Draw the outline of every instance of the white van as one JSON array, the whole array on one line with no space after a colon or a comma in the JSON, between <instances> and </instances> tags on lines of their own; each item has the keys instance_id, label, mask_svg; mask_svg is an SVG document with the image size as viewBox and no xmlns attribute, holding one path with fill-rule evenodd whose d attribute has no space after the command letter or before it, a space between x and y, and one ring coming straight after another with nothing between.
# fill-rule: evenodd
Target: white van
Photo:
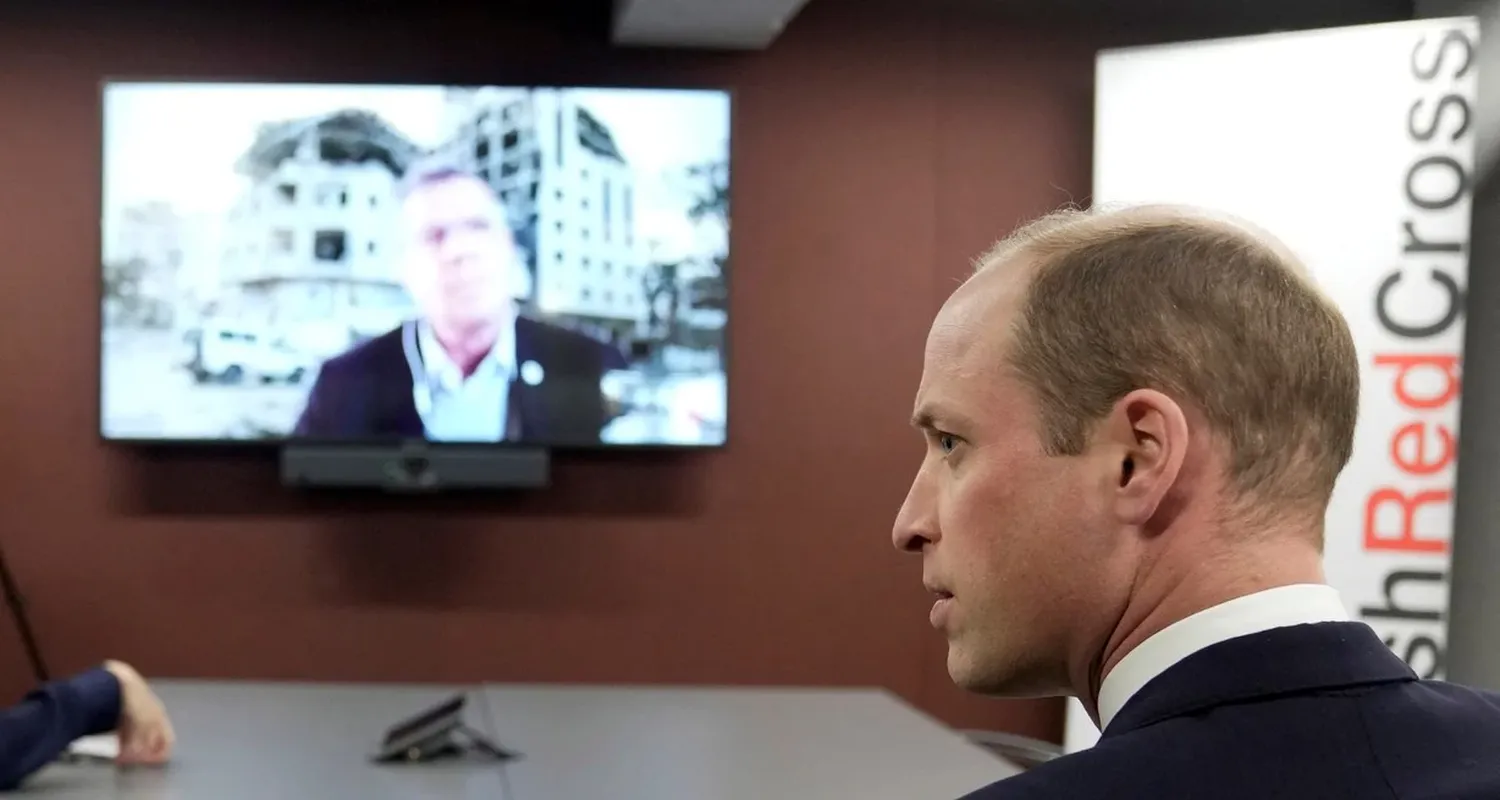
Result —
<instances>
[{"instance_id":1,"label":"white van","mask_svg":"<svg viewBox=\"0 0 1500 800\"><path fill-rule=\"evenodd\" d=\"M214 382L236 384L249 380L265 383L299 383L312 371L311 359L281 340L250 329L221 324L208 324L201 329L193 342L188 367L198 383Z\"/></svg>"}]
</instances>

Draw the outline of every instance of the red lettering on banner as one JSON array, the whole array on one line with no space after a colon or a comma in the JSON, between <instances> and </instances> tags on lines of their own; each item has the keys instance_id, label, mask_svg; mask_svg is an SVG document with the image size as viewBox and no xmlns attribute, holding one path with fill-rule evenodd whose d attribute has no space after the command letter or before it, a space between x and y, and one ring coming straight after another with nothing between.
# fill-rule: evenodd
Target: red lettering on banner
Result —
<instances>
[{"instance_id":1,"label":"red lettering on banner","mask_svg":"<svg viewBox=\"0 0 1500 800\"><path fill-rule=\"evenodd\" d=\"M1370 550L1434 553L1446 552L1448 545L1446 541L1420 538L1415 532L1415 516L1419 508L1430 503L1445 503L1451 501L1452 491L1444 489L1419 491L1412 497L1392 487L1382 487L1371 493L1367 501L1365 520L1365 549ZM1400 532L1395 535L1382 535L1377 529L1378 512L1388 503L1398 503L1401 514Z\"/></svg>"},{"instance_id":2,"label":"red lettering on banner","mask_svg":"<svg viewBox=\"0 0 1500 800\"><path fill-rule=\"evenodd\" d=\"M1367 497L1364 524L1364 548L1369 551L1441 554L1448 552L1449 544L1445 539L1419 535L1416 527L1417 512L1428 506L1451 503L1453 494L1451 482L1443 481L1445 485L1409 490L1387 485L1374 488ZM1460 357L1449 354L1388 354L1375 355L1374 366L1396 369L1390 392L1402 406L1413 412L1430 412L1442 410L1457 401L1461 391ZM1389 447L1390 462L1404 474L1415 477L1433 477L1453 465L1456 458L1456 437L1446 425L1429 420L1417 419L1399 425L1392 434ZM1434 390L1423 391L1409 382L1424 374L1440 376L1441 384ZM1395 530L1382 530L1379 524L1380 512L1395 509L1399 521Z\"/></svg>"},{"instance_id":3,"label":"red lettering on banner","mask_svg":"<svg viewBox=\"0 0 1500 800\"><path fill-rule=\"evenodd\" d=\"M1375 367L1394 366L1400 369L1395 380L1394 393L1397 400L1409 408L1416 410L1429 410L1441 408L1457 398L1460 391L1460 378L1458 374L1459 357L1452 355L1401 355L1388 354L1375 356ZM1445 385L1442 391L1425 397L1418 397L1412 394L1406 382L1413 371L1421 368L1436 369L1445 377Z\"/></svg>"},{"instance_id":4,"label":"red lettering on banner","mask_svg":"<svg viewBox=\"0 0 1500 800\"><path fill-rule=\"evenodd\" d=\"M1408 474L1423 476L1434 474L1449 466L1456 456L1456 439L1446 426L1440 425L1430 426L1435 433L1441 446L1439 456L1430 459L1426 458L1429 441L1425 436L1429 428L1428 422L1412 422L1399 428L1393 436L1390 450L1393 463ZM1408 450L1414 451L1408 455Z\"/></svg>"}]
</instances>

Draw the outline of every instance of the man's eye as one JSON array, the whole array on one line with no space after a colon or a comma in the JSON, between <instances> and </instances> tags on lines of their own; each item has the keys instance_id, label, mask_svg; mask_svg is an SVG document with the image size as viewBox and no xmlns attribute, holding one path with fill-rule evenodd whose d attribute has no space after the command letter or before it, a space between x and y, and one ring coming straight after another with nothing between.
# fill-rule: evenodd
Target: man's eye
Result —
<instances>
[{"instance_id":1,"label":"man's eye","mask_svg":"<svg viewBox=\"0 0 1500 800\"><path fill-rule=\"evenodd\" d=\"M949 434L943 434L939 433L937 439L940 448L945 454L951 452L956 446L957 441L955 437Z\"/></svg>"}]
</instances>

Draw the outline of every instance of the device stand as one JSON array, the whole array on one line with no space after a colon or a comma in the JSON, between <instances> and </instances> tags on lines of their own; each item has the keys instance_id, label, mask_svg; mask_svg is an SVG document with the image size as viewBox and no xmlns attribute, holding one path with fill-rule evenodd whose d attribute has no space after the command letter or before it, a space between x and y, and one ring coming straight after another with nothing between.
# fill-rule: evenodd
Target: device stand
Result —
<instances>
[{"instance_id":1,"label":"device stand","mask_svg":"<svg viewBox=\"0 0 1500 800\"><path fill-rule=\"evenodd\" d=\"M518 753L504 749L483 734L466 725L433 732L430 736L410 742L404 750L384 750L373 759L379 763L431 763L467 757L476 757L497 761L509 761L519 757Z\"/></svg>"},{"instance_id":2,"label":"device stand","mask_svg":"<svg viewBox=\"0 0 1500 800\"><path fill-rule=\"evenodd\" d=\"M476 756L491 760L508 761L519 757L519 753L504 749L463 721L463 712L467 699L464 695L457 695L397 724L388 730L373 760L378 763L426 763L468 756Z\"/></svg>"},{"instance_id":3,"label":"device stand","mask_svg":"<svg viewBox=\"0 0 1500 800\"><path fill-rule=\"evenodd\" d=\"M470 752L491 759L499 761L506 761L513 760L519 757L519 753L501 747L486 736L466 725L459 728L456 732L465 745L465 752Z\"/></svg>"}]
</instances>

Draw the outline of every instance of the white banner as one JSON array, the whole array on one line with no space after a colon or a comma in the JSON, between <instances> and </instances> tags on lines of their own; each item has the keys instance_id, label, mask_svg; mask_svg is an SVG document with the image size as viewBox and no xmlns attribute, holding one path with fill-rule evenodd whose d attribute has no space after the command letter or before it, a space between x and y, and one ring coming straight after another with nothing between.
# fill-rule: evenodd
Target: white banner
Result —
<instances>
[{"instance_id":1,"label":"white banner","mask_svg":"<svg viewBox=\"0 0 1500 800\"><path fill-rule=\"evenodd\" d=\"M1443 675L1460 373L1474 153L1475 52L1479 27L1473 19L1438 19L1101 52L1097 64L1094 196L1095 203L1175 202L1214 208L1244 217L1276 234L1303 259L1349 320L1362 363L1362 397L1353 458L1338 484L1327 517L1326 573L1356 617L1369 623L1421 676ZM1066 749L1090 747L1099 734L1075 700L1069 706Z\"/></svg>"}]
</instances>

